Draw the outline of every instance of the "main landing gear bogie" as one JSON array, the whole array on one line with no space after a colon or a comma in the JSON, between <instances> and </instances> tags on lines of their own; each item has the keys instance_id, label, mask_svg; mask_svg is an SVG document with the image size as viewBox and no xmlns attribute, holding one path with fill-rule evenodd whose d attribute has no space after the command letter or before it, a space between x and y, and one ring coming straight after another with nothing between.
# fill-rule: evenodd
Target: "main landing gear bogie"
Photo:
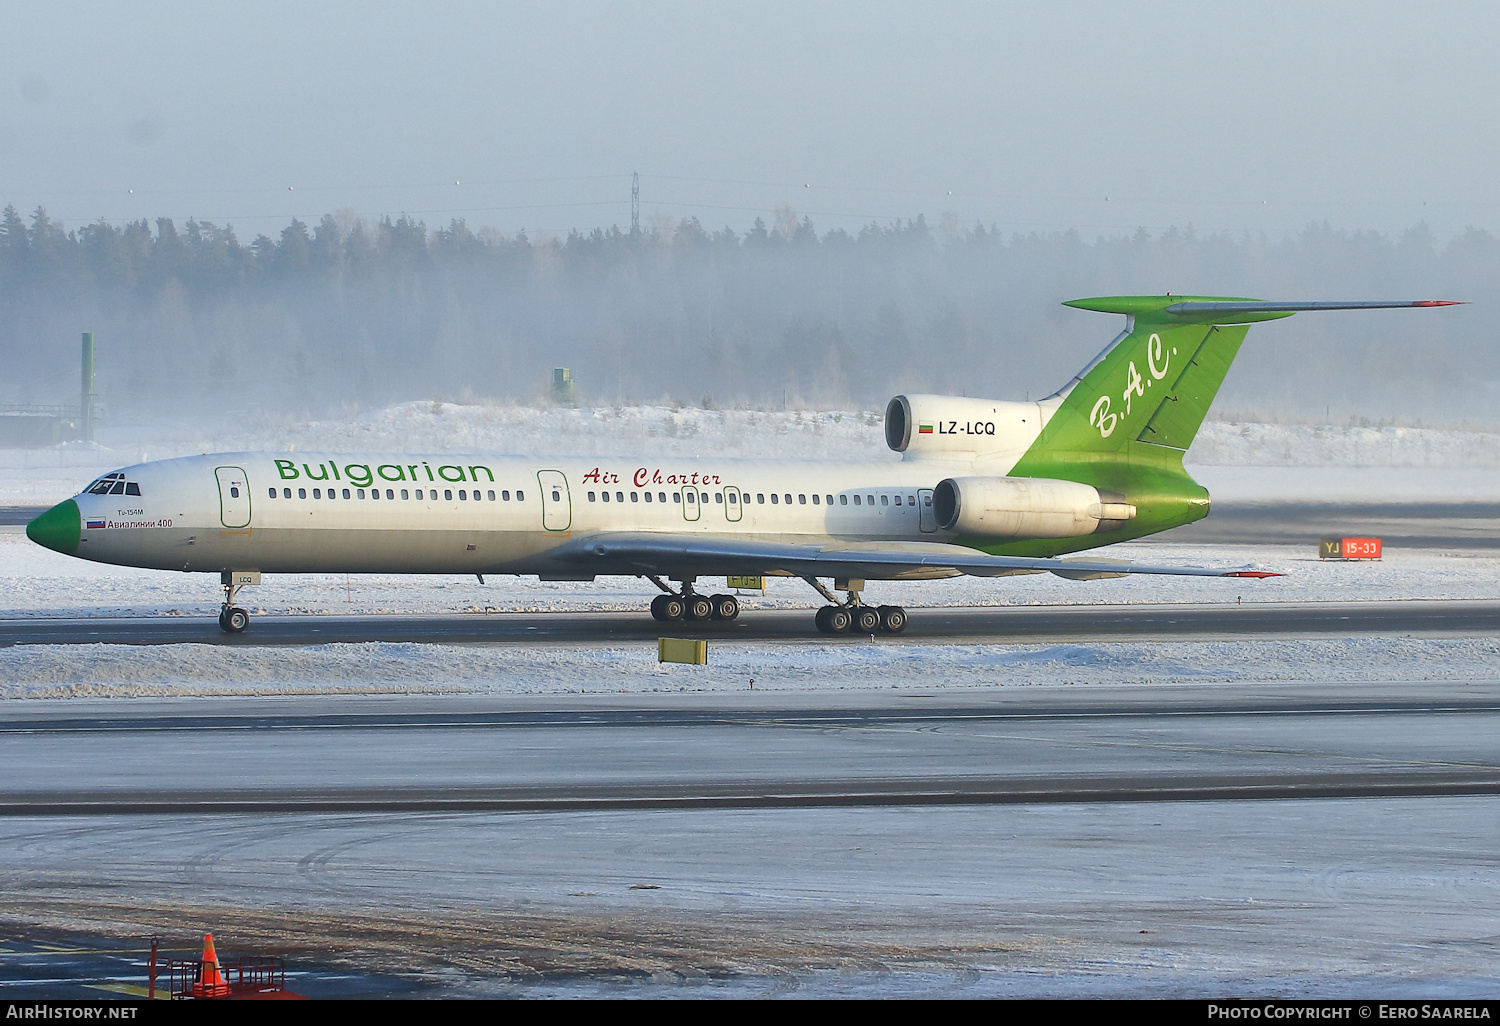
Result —
<instances>
[{"instance_id":1,"label":"main landing gear bogie","mask_svg":"<svg viewBox=\"0 0 1500 1026\"><path fill-rule=\"evenodd\" d=\"M667 594L657 596L651 601L650 612L655 620L663 622L686 620L694 621L713 620L729 621L738 617L740 607L737 599L731 595L702 596L695 593L685 595Z\"/></svg>"},{"instance_id":2,"label":"main landing gear bogie","mask_svg":"<svg viewBox=\"0 0 1500 1026\"><path fill-rule=\"evenodd\" d=\"M873 634L879 632L898 634L904 631L907 625L907 614L901 606L829 605L820 608L815 615L815 624L820 633L833 634L850 632L862 634Z\"/></svg>"}]
</instances>

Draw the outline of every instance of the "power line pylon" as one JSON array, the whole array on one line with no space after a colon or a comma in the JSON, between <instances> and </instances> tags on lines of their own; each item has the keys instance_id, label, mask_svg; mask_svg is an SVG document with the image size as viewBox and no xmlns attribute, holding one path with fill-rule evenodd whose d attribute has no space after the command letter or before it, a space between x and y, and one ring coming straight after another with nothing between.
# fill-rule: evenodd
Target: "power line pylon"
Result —
<instances>
[{"instance_id":1,"label":"power line pylon","mask_svg":"<svg viewBox=\"0 0 1500 1026\"><path fill-rule=\"evenodd\" d=\"M633 175L631 198L631 229L632 235L639 234L640 228L639 221L640 201L639 175L636 171Z\"/></svg>"}]
</instances>

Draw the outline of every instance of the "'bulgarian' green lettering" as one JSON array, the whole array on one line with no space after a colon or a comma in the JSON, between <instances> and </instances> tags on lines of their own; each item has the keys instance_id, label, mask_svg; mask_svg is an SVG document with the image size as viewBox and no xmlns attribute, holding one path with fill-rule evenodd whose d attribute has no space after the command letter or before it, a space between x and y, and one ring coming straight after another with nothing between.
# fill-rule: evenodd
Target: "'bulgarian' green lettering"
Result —
<instances>
[{"instance_id":1,"label":"'bulgarian' green lettering","mask_svg":"<svg viewBox=\"0 0 1500 1026\"><path fill-rule=\"evenodd\" d=\"M277 467L281 480L291 480L296 479L300 476L293 461L278 459L274 461Z\"/></svg>"}]
</instances>

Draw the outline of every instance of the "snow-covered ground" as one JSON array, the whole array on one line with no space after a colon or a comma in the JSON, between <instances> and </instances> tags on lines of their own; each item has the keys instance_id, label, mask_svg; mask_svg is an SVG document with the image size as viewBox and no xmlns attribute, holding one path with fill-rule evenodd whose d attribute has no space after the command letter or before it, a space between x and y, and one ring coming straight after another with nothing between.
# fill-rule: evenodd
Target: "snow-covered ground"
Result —
<instances>
[{"instance_id":1,"label":"snow-covered ground","mask_svg":"<svg viewBox=\"0 0 1500 1026\"><path fill-rule=\"evenodd\" d=\"M218 646L35 645L0 649L0 698L182 697L335 694L596 694L749 691L812 691L920 689L962 690L1043 685L1089 687L1152 684L1263 682L1345 683L1493 681L1500 658L1500 639L1410 639L1381 637L1348 639L1014 645L929 645L877 640L867 646L813 642L789 647L711 641L709 666L658 665L654 643L470 647L398 643L333 644L307 648Z\"/></svg>"}]
</instances>

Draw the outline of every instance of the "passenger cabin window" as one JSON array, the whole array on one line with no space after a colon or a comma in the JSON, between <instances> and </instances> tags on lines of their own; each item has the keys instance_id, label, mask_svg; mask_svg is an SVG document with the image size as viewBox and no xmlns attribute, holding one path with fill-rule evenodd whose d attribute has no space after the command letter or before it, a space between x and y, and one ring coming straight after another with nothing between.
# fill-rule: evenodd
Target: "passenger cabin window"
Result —
<instances>
[{"instance_id":1,"label":"passenger cabin window","mask_svg":"<svg viewBox=\"0 0 1500 1026\"><path fill-rule=\"evenodd\" d=\"M820 497L817 493L812 496L812 501L814 505L818 505L820 502Z\"/></svg>"},{"instance_id":2,"label":"passenger cabin window","mask_svg":"<svg viewBox=\"0 0 1500 1026\"><path fill-rule=\"evenodd\" d=\"M889 496L885 494L880 495L881 505L885 506L889 506Z\"/></svg>"},{"instance_id":3,"label":"passenger cabin window","mask_svg":"<svg viewBox=\"0 0 1500 1026\"><path fill-rule=\"evenodd\" d=\"M524 494L522 490L517 490L516 495L516 499L519 503L519 501L524 501Z\"/></svg>"},{"instance_id":4,"label":"passenger cabin window","mask_svg":"<svg viewBox=\"0 0 1500 1026\"><path fill-rule=\"evenodd\" d=\"M799 494L798 497L799 504L807 504L807 496L804 494Z\"/></svg>"},{"instance_id":5,"label":"passenger cabin window","mask_svg":"<svg viewBox=\"0 0 1500 1026\"><path fill-rule=\"evenodd\" d=\"M778 495L775 493L771 493L771 504L778 504Z\"/></svg>"},{"instance_id":6,"label":"passenger cabin window","mask_svg":"<svg viewBox=\"0 0 1500 1026\"><path fill-rule=\"evenodd\" d=\"M764 504L765 500L765 495L762 493L757 493L756 499L758 503Z\"/></svg>"},{"instance_id":7,"label":"passenger cabin window","mask_svg":"<svg viewBox=\"0 0 1500 1026\"><path fill-rule=\"evenodd\" d=\"M558 502L561 499L559 490L555 488L552 491L552 498L554 502Z\"/></svg>"},{"instance_id":8,"label":"passenger cabin window","mask_svg":"<svg viewBox=\"0 0 1500 1026\"><path fill-rule=\"evenodd\" d=\"M273 499L277 497L277 493L275 488L269 488L269 498Z\"/></svg>"},{"instance_id":9,"label":"passenger cabin window","mask_svg":"<svg viewBox=\"0 0 1500 1026\"><path fill-rule=\"evenodd\" d=\"M588 501L593 502L597 501L596 498L596 493L590 490L587 494Z\"/></svg>"},{"instance_id":10,"label":"passenger cabin window","mask_svg":"<svg viewBox=\"0 0 1500 1026\"><path fill-rule=\"evenodd\" d=\"M239 498L239 489L235 486L231 486L230 491L231 497ZM119 483L119 492L123 493L123 483Z\"/></svg>"},{"instance_id":11,"label":"passenger cabin window","mask_svg":"<svg viewBox=\"0 0 1500 1026\"><path fill-rule=\"evenodd\" d=\"M665 503L666 501L666 493L661 491L658 495L659 501Z\"/></svg>"},{"instance_id":12,"label":"passenger cabin window","mask_svg":"<svg viewBox=\"0 0 1500 1026\"><path fill-rule=\"evenodd\" d=\"M853 496L854 504L857 506L862 505L861 498L858 494Z\"/></svg>"},{"instance_id":13,"label":"passenger cabin window","mask_svg":"<svg viewBox=\"0 0 1500 1026\"><path fill-rule=\"evenodd\" d=\"M841 494L839 497L839 501L841 505L848 505L848 496L845 494Z\"/></svg>"},{"instance_id":14,"label":"passenger cabin window","mask_svg":"<svg viewBox=\"0 0 1500 1026\"><path fill-rule=\"evenodd\" d=\"M640 493L633 491L630 494L630 501L637 504L640 500ZM649 492L648 497L649 499Z\"/></svg>"},{"instance_id":15,"label":"passenger cabin window","mask_svg":"<svg viewBox=\"0 0 1500 1026\"><path fill-rule=\"evenodd\" d=\"M400 489L400 495L402 500L409 500L410 496L408 489Z\"/></svg>"},{"instance_id":16,"label":"passenger cabin window","mask_svg":"<svg viewBox=\"0 0 1500 1026\"><path fill-rule=\"evenodd\" d=\"M346 500L351 499L351 494L349 489L345 488L342 491L342 497Z\"/></svg>"},{"instance_id":17,"label":"passenger cabin window","mask_svg":"<svg viewBox=\"0 0 1500 1026\"><path fill-rule=\"evenodd\" d=\"M444 499L447 501L453 501L453 491L450 489L444 489Z\"/></svg>"},{"instance_id":18,"label":"passenger cabin window","mask_svg":"<svg viewBox=\"0 0 1500 1026\"><path fill-rule=\"evenodd\" d=\"M616 492L616 501L621 502L625 501L624 497L622 492Z\"/></svg>"},{"instance_id":19,"label":"passenger cabin window","mask_svg":"<svg viewBox=\"0 0 1500 1026\"><path fill-rule=\"evenodd\" d=\"M307 499L307 490L304 488L298 488L298 499Z\"/></svg>"}]
</instances>

